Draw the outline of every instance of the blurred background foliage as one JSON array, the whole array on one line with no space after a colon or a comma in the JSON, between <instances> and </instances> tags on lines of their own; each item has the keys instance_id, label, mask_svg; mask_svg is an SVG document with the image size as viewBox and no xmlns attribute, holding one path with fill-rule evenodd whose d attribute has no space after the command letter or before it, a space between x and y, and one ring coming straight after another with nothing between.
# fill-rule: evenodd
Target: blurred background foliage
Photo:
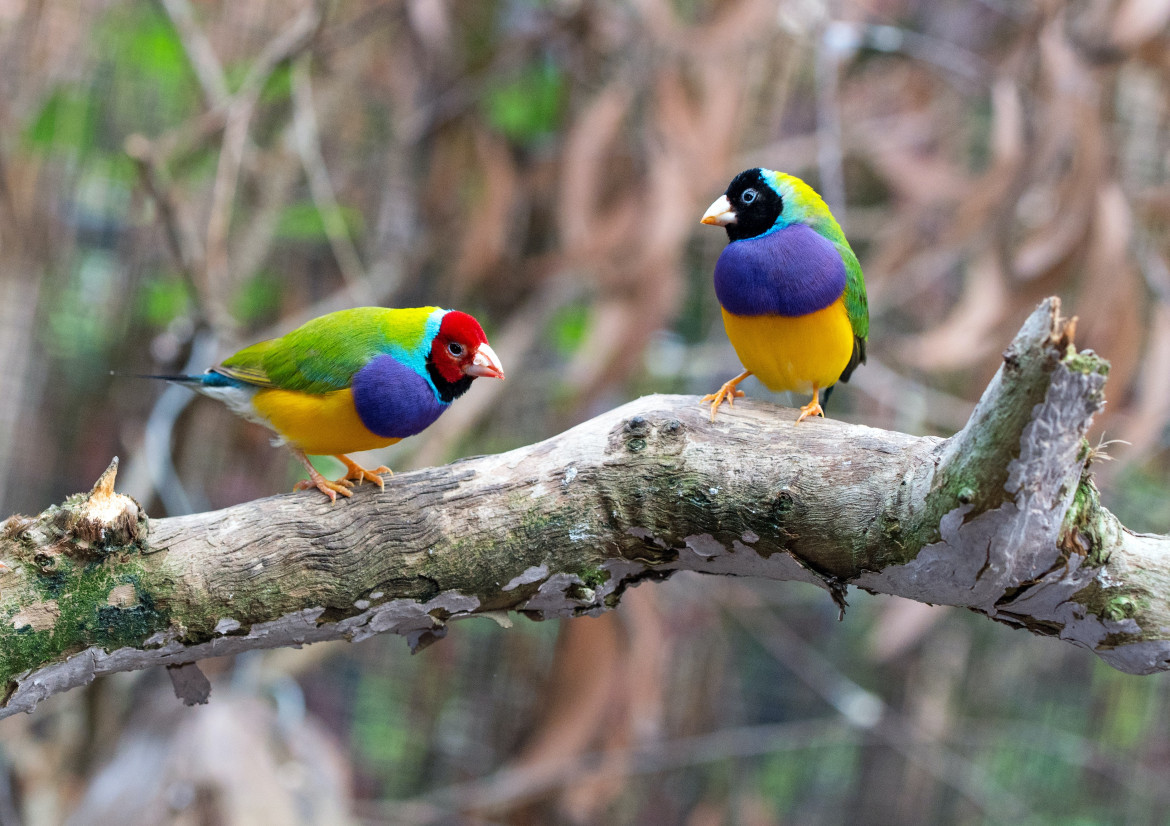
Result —
<instances>
[{"instance_id":1,"label":"blurred background foliage","mask_svg":"<svg viewBox=\"0 0 1170 826\"><path fill-rule=\"evenodd\" d=\"M0 0L0 515L37 511L91 484L115 453L125 462L118 482L155 516L216 508L289 489L297 468L260 430L187 393L108 374L200 370L236 348L342 306L439 304L476 313L508 369L508 383L480 384L425 435L376 457L400 470L533 442L644 392L708 393L740 369L722 331L709 275L725 237L696 221L736 171L760 164L802 175L822 191L865 265L873 320L869 362L834 399L829 415L913 433L947 435L961 426L1017 326L1043 295L1058 294L1080 322L1076 341L1110 358L1109 407L1096 426L1114 461L1097 467L1108 505L1134 530L1170 531L1170 0L485 0L154 2ZM1170 691L1166 679L1121 676L1082 653L953 611L857 594L844 624L825 595L802 586L680 578L631 591L618 611L599 618L501 629L485 619L460 623L449 637L413 659L396 637L207 663L216 685L210 707L180 707L162 674L123 674L46 702L33 716L0 722L0 823L627 823L770 824L905 823L1154 824L1170 819Z\"/></svg>"}]
</instances>

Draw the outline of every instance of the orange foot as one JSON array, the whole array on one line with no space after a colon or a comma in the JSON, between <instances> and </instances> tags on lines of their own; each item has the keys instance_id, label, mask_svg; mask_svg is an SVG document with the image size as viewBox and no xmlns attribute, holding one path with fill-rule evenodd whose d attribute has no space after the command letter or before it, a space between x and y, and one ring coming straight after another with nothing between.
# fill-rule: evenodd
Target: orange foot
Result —
<instances>
[{"instance_id":1,"label":"orange foot","mask_svg":"<svg viewBox=\"0 0 1170 826\"><path fill-rule=\"evenodd\" d=\"M331 502L335 502L338 494L346 498L351 497L353 492L348 489L354 485L346 476L335 482L325 479L313 466L303 451L295 448L291 448L293 455L302 463L309 475L309 479L297 482L294 486L294 491L300 491L315 488L326 495Z\"/></svg>"},{"instance_id":2,"label":"orange foot","mask_svg":"<svg viewBox=\"0 0 1170 826\"><path fill-rule=\"evenodd\" d=\"M734 407L734 398L745 396L743 391L737 389L737 384L751 375L750 371L746 371L725 383L716 393L706 395L700 399L700 403L711 403L710 421L714 423L718 407L726 400L730 406Z\"/></svg>"},{"instance_id":3,"label":"orange foot","mask_svg":"<svg viewBox=\"0 0 1170 826\"><path fill-rule=\"evenodd\" d=\"M798 424L807 418L814 415L824 417L824 412L818 400L819 393L819 389L814 385L814 391L813 398L808 404L804 405L800 408L800 414L796 422Z\"/></svg>"},{"instance_id":4,"label":"orange foot","mask_svg":"<svg viewBox=\"0 0 1170 826\"><path fill-rule=\"evenodd\" d=\"M316 488L330 498L331 502L335 502L338 494L348 498L354 494L349 489L354 484L347 479L341 479L335 482L326 479L314 469L310 469L310 479L297 482L294 486L294 492Z\"/></svg>"},{"instance_id":5,"label":"orange foot","mask_svg":"<svg viewBox=\"0 0 1170 826\"><path fill-rule=\"evenodd\" d=\"M377 484L380 489L384 491L384 481L380 474L394 474L387 466L380 466L373 470L366 469L344 455L334 455L347 467L347 474L338 482L344 482L356 481L359 486L367 481Z\"/></svg>"}]
</instances>

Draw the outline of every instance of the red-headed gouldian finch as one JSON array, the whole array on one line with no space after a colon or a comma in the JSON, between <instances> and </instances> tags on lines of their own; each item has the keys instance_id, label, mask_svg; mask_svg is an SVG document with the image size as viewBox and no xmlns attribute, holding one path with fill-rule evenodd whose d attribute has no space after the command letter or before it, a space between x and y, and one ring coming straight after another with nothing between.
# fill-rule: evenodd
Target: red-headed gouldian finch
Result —
<instances>
[{"instance_id":1,"label":"red-headed gouldian finch","mask_svg":"<svg viewBox=\"0 0 1170 826\"><path fill-rule=\"evenodd\" d=\"M862 270L841 229L821 197L801 179L779 172L758 168L742 171L705 213L701 223L725 227L729 241L715 265L714 284L728 336L745 370L701 401L711 403L711 421L724 399L731 405L735 397L744 395L736 385L753 374L770 390L813 394L811 402L801 407L797 423L812 415L824 415L818 396L823 390L825 401L837 380L848 380L854 369L865 361L869 318Z\"/></svg>"},{"instance_id":2,"label":"red-headed gouldian finch","mask_svg":"<svg viewBox=\"0 0 1170 826\"><path fill-rule=\"evenodd\" d=\"M200 375L170 377L226 404L235 413L272 430L306 468L311 479L296 484L297 491L315 487L335 502L337 493L349 498L353 484L368 480L385 488L380 473L389 473L388 467L366 470L344 454L389 446L428 427L479 377L504 378L504 372L479 323L469 314L432 307L401 309L368 307L337 311L315 319L281 337L248 346ZM347 474L336 481L326 480L310 463L306 454L335 456L347 467Z\"/></svg>"}]
</instances>

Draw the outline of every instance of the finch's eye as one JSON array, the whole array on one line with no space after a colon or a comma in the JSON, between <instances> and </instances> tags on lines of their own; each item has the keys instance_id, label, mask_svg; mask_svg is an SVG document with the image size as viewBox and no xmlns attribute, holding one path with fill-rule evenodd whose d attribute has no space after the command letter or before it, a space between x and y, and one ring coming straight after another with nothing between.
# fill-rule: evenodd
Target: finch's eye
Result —
<instances>
[{"instance_id":1,"label":"finch's eye","mask_svg":"<svg viewBox=\"0 0 1170 826\"><path fill-rule=\"evenodd\" d=\"M450 342L447 347L448 351L452 356L459 357L464 354L464 346L456 342Z\"/></svg>"},{"instance_id":2,"label":"finch's eye","mask_svg":"<svg viewBox=\"0 0 1170 826\"><path fill-rule=\"evenodd\" d=\"M743 204L752 204L758 197L758 193L753 189L747 189L741 194L740 199Z\"/></svg>"}]
</instances>

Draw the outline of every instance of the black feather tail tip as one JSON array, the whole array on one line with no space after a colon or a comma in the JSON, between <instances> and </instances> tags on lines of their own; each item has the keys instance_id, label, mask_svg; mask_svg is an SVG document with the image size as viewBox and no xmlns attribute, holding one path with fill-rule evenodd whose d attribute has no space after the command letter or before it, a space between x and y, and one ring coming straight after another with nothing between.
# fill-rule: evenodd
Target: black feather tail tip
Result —
<instances>
[{"instance_id":1,"label":"black feather tail tip","mask_svg":"<svg viewBox=\"0 0 1170 826\"><path fill-rule=\"evenodd\" d=\"M142 379L159 380L183 383L204 383L205 375L157 374L150 374L130 373L110 370L109 375L113 377Z\"/></svg>"}]
</instances>

